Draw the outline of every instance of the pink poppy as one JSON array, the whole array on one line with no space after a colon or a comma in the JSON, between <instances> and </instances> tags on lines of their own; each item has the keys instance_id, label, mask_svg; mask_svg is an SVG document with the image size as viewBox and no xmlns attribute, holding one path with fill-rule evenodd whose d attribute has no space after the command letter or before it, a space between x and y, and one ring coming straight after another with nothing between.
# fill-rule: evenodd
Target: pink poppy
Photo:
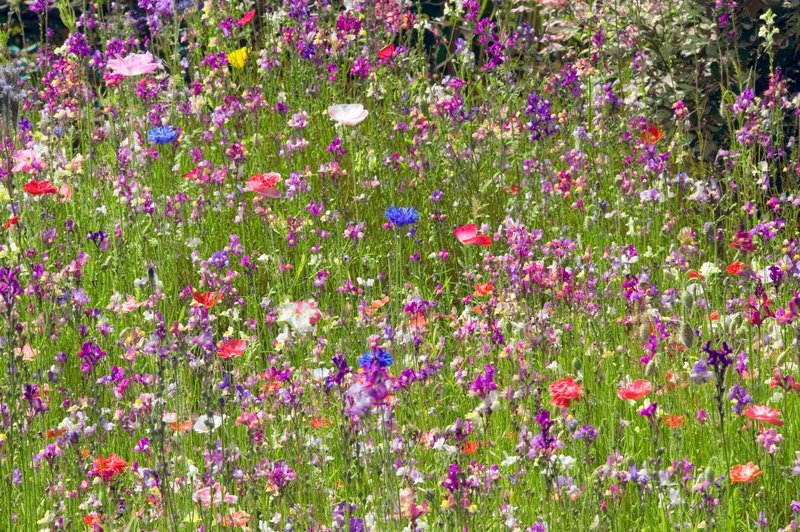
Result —
<instances>
[{"instance_id":1,"label":"pink poppy","mask_svg":"<svg viewBox=\"0 0 800 532\"><path fill-rule=\"evenodd\" d=\"M389 44L383 48L378 52L377 56L380 60L387 61L392 57L395 51L395 47L394 44Z\"/></svg>"},{"instance_id":2,"label":"pink poppy","mask_svg":"<svg viewBox=\"0 0 800 532\"><path fill-rule=\"evenodd\" d=\"M218 348L217 355L223 359L229 359L233 357L238 357L242 355L246 349L247 344L244 340L238 339L228 339L220 344Z\"/></svg>"},{"instance_id":3,"label":"pink poppy","mask_svg":"<svg viewBox=\"0 0 800 532\"><path fill-rule=\"evenodd\" d=\"M485 246L491 246L491 238L486 235L478 234L478 230L476 224L470 224L468 225L460 226L454 230L454 234L459 241L463 244Z\"/></svg>"},{"instance_id":4,"label":"pink poppy","mask_svg":"<svg viewBox=\"0 0 800 532\"><path fill-rule=\"evenodd\" d=\"M108 60L107 65L112 74L128 77L151 73L162 67L161 63L149 52L138 54L130 54L123 58L116 58Z\"/></svg>"},{"instance_id":5,"label":"pink poppy","mask_svg":"<svg viewBox=\"0 0 800 532\"><path fill-rule=\"evenodd\" d=\"M582 385L577 383L573 377L565 377L551 384L548 389L551 395L551 404L563 408L567 408L571 405L571 401L580 399L582 389Z\"/></svg>"},{"instance_id":6,"label":"pink poppy","mask_svg":"<svg viewBox=\"0 0 800 532\"><path fill-rule=\"evenodd\" d=\"M625 400L637 400L643 398L651 392L652 386L650 382L644 379L640 379L632 382L625 386L618 389L617 394L620 399Z\"/></svg>"},{"instance_id":7,"label":"pink poppy","mask_svg":"<svg viewBox=\"0 0 800 532\"><path fill-rule=\"evenodd\" d=\"M245 189L248 191L253 192L260 196L258 197L279 198L281 194L277 189L276 186L281 180L281 176L273 172L265 174L255 174L248 179Z\"/></svg>"},{"instance_id":8,"label":"pink poppy","mask_svg":"<svg viewBox=\"0 0 800 532\"><path fill-rule=\"evenodd\" d=\"M751 419L778 426L781 426L785 423L780 418L782 414L779 410L773 408L765 405L751 405L746 408L744 412L745 416Z\"/></svg>"},{"instance_id":9,"label":"pink poppy","mask_svg":"<svg viewBox=\"0 0 800 532\"><path fill-rule=\"evenodd\" d=\"M237 21L237 25L241 27L245 26L250 23L253 19L255 15L255 10L250 10L241 18Z\"/></svg>"}]
</instances>

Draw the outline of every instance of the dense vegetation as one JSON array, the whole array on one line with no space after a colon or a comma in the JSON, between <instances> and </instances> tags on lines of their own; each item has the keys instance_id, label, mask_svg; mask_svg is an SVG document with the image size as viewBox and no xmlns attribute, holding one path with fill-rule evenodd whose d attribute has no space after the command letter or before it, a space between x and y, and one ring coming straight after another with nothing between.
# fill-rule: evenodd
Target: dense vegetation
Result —
<instances>
[{"instance_id":1,"label":"dense vegetation","mask_svg":"<svg viewBox=\"0 0 800 532\"><path fill-rule=\"evenodd\" d=\"M685 2L453 1L437 5L390 0L260 2L141 0L135 4L37 1L11 5L2 31L0 185L0 354L0 529L99 530L625 530L798 528L800 463L798 339L800 335L800 260L797 132L800 102L794 83L797 13L787 5Z\"/></svg>"}]
</instances>

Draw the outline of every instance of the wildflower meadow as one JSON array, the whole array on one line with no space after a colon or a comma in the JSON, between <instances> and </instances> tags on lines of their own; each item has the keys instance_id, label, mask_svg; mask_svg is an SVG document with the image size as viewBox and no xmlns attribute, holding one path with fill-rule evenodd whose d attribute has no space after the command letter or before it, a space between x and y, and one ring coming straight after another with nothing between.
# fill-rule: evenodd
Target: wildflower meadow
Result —
<instances>
[{"instance_id":1,"label":"wildflower meadow","mask_svg":"<svg viewBox=\"0 0 800 532\"><path fill-rule=\"evenodd\" d=\"M800 78L796 64L800 21L797 1L595 0L135 0L17 0L0 7L0 531L454 531L797 530L800 519L800 151Z\"/></svg>"}]
</instances>

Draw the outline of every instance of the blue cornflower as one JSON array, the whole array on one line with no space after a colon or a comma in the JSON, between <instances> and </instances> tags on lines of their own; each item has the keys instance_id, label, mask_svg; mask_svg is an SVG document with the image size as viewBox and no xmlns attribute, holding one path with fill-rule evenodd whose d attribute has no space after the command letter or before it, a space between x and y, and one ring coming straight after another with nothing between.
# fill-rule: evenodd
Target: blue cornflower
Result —
<instances>
[{"instance_id":1,"label":"blue cornflower","mask_svg":"<svg viewBox=\"0 0 800 532\"><path fill-rule=\"evenodd\" d=\"M147 133L147 137L149 142L157 144L168 144L175 141L179 135L179 131L171 126L160 126L151 128Z\"/></svg>"},{"instance_id":2,"label":"blue cornflower","mask_svg":"<svg viewBox=\"0 0 800 532\"><path fill-rule=\"evenodd\" d=\"M419 216L418 211L412 207L405 208L397 207L388 207L385 213L385 216L393 225L398 227L417 223Z\"/></svg>"},{"instance_id":3,"label":"blue cornflower","mask_svg":"<svg viewBox=\"0 0 800 532\"><path fill-rule=\"evenodd\" d=\"M377 349L365 351L359 359L358 363L361 368L364 368L372 364L377 362L380 367L389 367L393 362L393 357L389 351L378 347Z\"/></svg>"}]
</instances>

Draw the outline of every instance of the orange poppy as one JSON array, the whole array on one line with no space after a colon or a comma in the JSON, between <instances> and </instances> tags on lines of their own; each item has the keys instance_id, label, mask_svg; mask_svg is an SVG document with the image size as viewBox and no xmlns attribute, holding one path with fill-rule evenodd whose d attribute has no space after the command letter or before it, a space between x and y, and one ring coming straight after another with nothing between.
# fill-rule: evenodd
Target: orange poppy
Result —
<instances>
[{"instance_id":1,"label":"orange poppy","mask_svg":"<svg viewBox=\"0 0 800 532\"><path fill-rule=\"evenodd\" d=\"M476 453L479 443L478 441L467 441L461 448L461 450L464 454L471 455Z\"/></svg>"},{"instance_id":2,"label":"orange poppy","mask_svg":"<svg viewBox=\"0 0 800 532\"><path fill-rule=\"evenodd\" d=\"M184 421L176 422L171 423L170 425L172 429L178 432L182 432L186 433L190 431L192 427L192 423L189 419Z\"/></svg>"},{"instance_id":3,"label":"orange poppy","mask_svg":"<svg viewBox=\"0 0 800 532\"><path fill-rule=\"evenodd\" d=\"M674 429L678 428L683 424L685 420L685 416L673 415L667 415L662 418L665 425L666 425L670 428Z\"/></svg>"},{"instance_id":4,"label":"orange poppy","mask_svg":"<svg viewBox=\"0 0 800 532\"><path fill-rule=\"evenodd\" d=\"M664 132L656 124L652 124L642 134L642 141L647 143L653 145L657 143L663 138Z\"/></svg>"},{"instance_id":5,"label":"orange poppy","mask_svg":"<svg viewBox=\"0 0 800 532\"><path fill-rule=\"evenodd\" d=\"M208 309L212 308L212 307L222 299L222 294L219 292L208 291L203 293L197 292L193 292L193 301L203 306Z\"/></svg>"},{"instance_id":6,"label":"orange poppy","mask_svg":"<svg viewBox=\"0 0 800 532\"><path fill-rule=\"evenodd\" d=\"M751 462L746 463L748 464L733 466L730 472L730 478L733 483L747 483L751 482L764 473L759 468L759 467Z\"/></svg>"},{"instance_id":7,"label":"orange poppy","mask_svg":"<svg viewBox=\"0 0 800 532\"><path fill-rule=\"evenodd\" d=\"M318 429L323 428L327 428L331 426L331 422L329 420L322 417L316 417L311 419L310 424L312 428Z\"/></svg>"}]
</instances>

